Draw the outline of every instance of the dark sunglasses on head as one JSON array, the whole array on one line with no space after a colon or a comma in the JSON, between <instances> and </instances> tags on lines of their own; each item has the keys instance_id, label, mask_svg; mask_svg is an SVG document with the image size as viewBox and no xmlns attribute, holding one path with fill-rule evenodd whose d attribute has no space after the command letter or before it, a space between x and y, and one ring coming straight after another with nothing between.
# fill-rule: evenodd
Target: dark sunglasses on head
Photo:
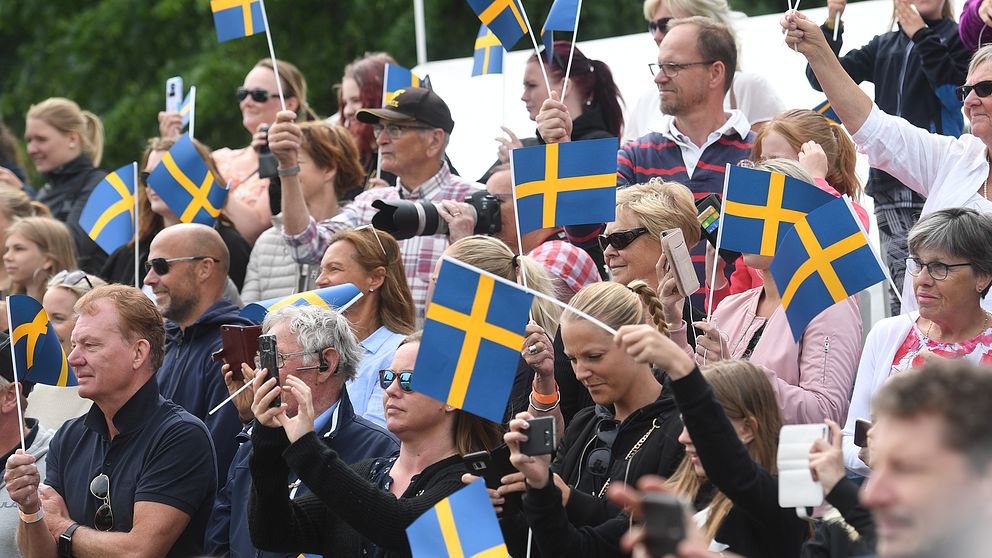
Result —
<instances>
[{"instance_id":1,"label":"dark sunglasses on head","mask_svg":"<svg viewBox=\"0 0 992 558\"><path fill-rule=\"evenodd\" d=\"M965 99L973 89L978 97L983 98L988 97L992 92L992 80L986 80L970 85L964 85L956 88L956 92L960 101L963 103Z\"/></svg>"},{"instance_id":2,"label":"dark sunglasses on head","mask_svg":"<svg viewBox=\"0 0 992 558\"><path fill-rule=\"evenodd\" d=\"M387 389L394 381L398 376L401 389L406 392L413 392L411 384L413 370L397 371L389 369L379 370L380 384L383 390Z\"/></svg>"},{"instance_id":3,"label":"dark sunglasses on head","mask_svg":"<svg viewBox=\"0 0 992 558\"><path fill-rule=\"evenodd\" d=\"M643 227L623 231L619 231L606 235L599 235L598 239L601 248L605 251L608 246L612 246L617 250L621 250L625 248L642 235L648 233L647 229Z\"/></svg>"},{"instance_id":4,"label":"dark sunglasses on head","mask_svg":"<svg viewBox=\"0 0 992 558\"><path fill-rule=\"evenodd\" d=\"M670 21L676 18L671 17L663 17L656 20L649 22L648 25L649 33L653 34L659 30L664 33L667 32Z\"/></svg>"},{"instance_id":5,"label":"dark sunglasses on head","mask_svg":"<svg viewBox=\"0 0 992 558\"><path fill-rule=\"evenodd\" d=\"M236 96L239 102L244 101L250 94L252 100L258 103L264 103L268 101L270 94L268 90L261 88L248 89L243 87L238 87L236 91Z\"/></svg>"},{"instance_id":6,"label":"dark sunglasses on head","mask_svg":"<svg viewBox=\"0 0 992 558\"><path fill-rule=\"evenodd\" d=\"M618 423L613 420L604 419L597 424L596 443L601 446L590 452L586 461L586 467L589 474L600 477L608 475L610 471L610 467L613 461L612 452L612 447L617 437L618 431Z\"/></svg>"},{"instance_id":7,"label":"dark sunglasses on head","mask_svg":"<svg viewBox=\"0 0 992 558\"><path fill-rule=\"evenodd\" d=\"M109 477L103 473L99 473L91 482L89 488L92 495L96 498L102 501L95 514L94 519L94 526L97 530L104 531L111 531L114 526L114 519L112 509L110 503L110 496Z\"/></svg>"},{"instance_id":8,"label":"dark sunglasses on head","mask_svg":"<svg viewBox=\"0 0 992 558\"><path fill-rule=\"evenodd\" d=\"M221 262L217 258L206 256L192 256L188 257L182 257L166 259L164 258L156 258L149 260L145 263L145 271L154 270L157 275L163 276L169 273L171 269L170 263L179 262L206 260L210 260L216 262Z\"/></svg>"}]
</instances>

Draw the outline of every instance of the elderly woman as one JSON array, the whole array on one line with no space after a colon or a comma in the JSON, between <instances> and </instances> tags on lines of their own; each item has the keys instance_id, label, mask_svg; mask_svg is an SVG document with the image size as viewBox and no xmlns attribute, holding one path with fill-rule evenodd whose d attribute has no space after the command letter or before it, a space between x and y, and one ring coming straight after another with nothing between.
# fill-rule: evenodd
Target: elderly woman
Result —
<instances>
[{"instance_id":1,"label":"elderly woman","mask_svg":"<svg viewBox=\"0 0 992 558\"><path fill-rule=\"evenodd\" d=\"M858 449L853 443L855 420L870 418L869 405L872 396L891 374L922 366L927 352L947 358L964 358L986 365L992 364L992 319L980 303L992 284L992 216L967 208L951 208L937 211L922 218L909 234L908 243L911 256L907 262L907 270L912 278L913 292L920 311L881 320L873 327L866 340L858 371L844 435L845 465L853 471L866 475L869 469L857 456Z\"/></svg>"},{"instance_id":2,"label":"elderly woman","mask_svg":"<svg viewBox=\"0 0 992 558\"><path fill-rule=\"evenodd\" d=\"M989 195L990 168L988 147L992 144L992 90L992 46L986 46L977 51L971 59L965 84L956 91L964 104L964 114L971 122L972 134L963 134L958 138L932 134L927 130L915 127L905 120L882 112L846 73L817 25L799 12L789 12L782 20L783 29L787 32L786 42L804 55L834 110L861 150L868 155L870 165L888 173L908 187L926 198L922 211L922 216L948 207L969 207L982 212L992 211ZM915 310L917 301L911 288L911 273L904 278L902 311ZM984 299L982 305L992 310L992 300Z\"/></svg>"}]
</instances>

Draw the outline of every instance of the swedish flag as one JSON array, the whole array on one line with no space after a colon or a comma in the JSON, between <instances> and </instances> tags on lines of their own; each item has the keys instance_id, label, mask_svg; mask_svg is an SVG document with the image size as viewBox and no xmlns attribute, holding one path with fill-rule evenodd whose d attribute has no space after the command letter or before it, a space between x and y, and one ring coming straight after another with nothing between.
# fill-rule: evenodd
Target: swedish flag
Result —
<instances>
[{"instance_id":1,"label":"swedish flag","mask_svg":"<svg viewBox=\"0 0 992 558\"><path fill-rule=\"evenodd\" d=\"M421 87L430 89L429 81L426 77L422 79L410 70L404 67L387 63L384 70L383 91L383 106L389 106L390 102L404 89L412 87Z\"/></svg>"},{"instance_id":2,"label":"swedish flag","mask_svg":"<svg viewBox=\"0 0 992 558\"><path fill-rule=\"evenodd\" d=\"M259 0L211 0L211 9L213 13L216 31L219 42L223 42L249 36L266 31L266 25Z\"/></svg>"},{"instance_id":3,"label":"swedish flag","mask_svg":"<svg viewBox=\"0 0 992 558\"><path fill-rule=\"evenodd\" d=\"M511 172L517 200L517 216L521 234L544 228L567 225L609 222L615 220L616 190L616 156L618 141L615 137L535 146L511 150Z\"/></svg>"},{"instance_id":4,"label":"swedish flag","mask_svg":"<svg viewBox=\"0 0 992 558\"><path fill-rule=\"evenodd\" d=\"M78 386L77 379L68 362L58 338L42 305L32 297L25 295L11 295L7 299L12 344L16 370L20 380L60 387Z\"/></svg>"},{"instance_id":5,"label":"swedish flag","mask_svg":"<svg viewBox=\"0 0 992 558\"><path fill-rule=\"evenodd\" d=\"M295 305L299 306L312 305L335 309L340 308L360 294L359 290L354 284L343 284L265 300L246 305L240 312L241 316L258 323L262 321L267 313L285 306Z\"/></svg>"},{"instance_id":6,"label":"swedish flag","mask_svg":"<svg viewBox=\"0 0 992 558\"><path fill-rule=\"evenodd\" d=\"M215 177L195 147L188 134L184 134L164 156L161 162L152 172L148 179L148 184L183 223L197 223L213 226L226 201L228 190L224 185L218 184Z\"/></svg>"},{"instance_id":7,"label":"swedish flag","mask_svg":"<svg viewBox=\"0 0 992 558\"><path fill-rule=\"evenodd\" d=\"M413 522L406 530L413 558L434 558L442 556L464 558L505 558L509 555L503 539L499 524L483 481L477 480L440 501Z\"/></svg>"},{"instance_id":8,"label":"swedish flag","mask_svg":"<svg viewBox=\"0 0 992 558\"><path fill-rule=\"evenodd\" d=\"M726 176L726 198L723 209L721 248L742 253L774 256L777 245L795 222L814 209L837 198L813 185L782 174L738 166L730 166Z\"/></svg>"},{"instance_id":9,"label":"swedish flag","mask_svg":"<svg viewBox=\"0 0 992 558\"><path fill-rule=\"evenodd\" d=\"M93 190L79 218L79 224L106 254L112 254L116 249L125 244L133 237L135 195L136 191L134 178L135 170L134 163L124 166L107 175Z\"/></svg>"},{"instance_id":10,"label":"swedish flag","mask_svg":"<svg viewBox=\"0 0 992 558\"><path fill-rule=\"evenodd\" d=\"M828 99L818 105L811 110L838 124L842 124L839 118L833 109L831 104Z\"/></svg>"},{"instance_id":11,"label":"swedish flag","mask_svg":"<svg viewBox=\"0 0 992 558\"><path fill-rule=\"evenodd\" d=\"M794 337L797 343L809 322L824 310L870 286L885 280L886 274L878 259L868 244L868 240L853 212L847 197L838 198L814 210L796 222L794 228L787 233L780 243L770 270L781 293L781 302Z\"/></svg>"},{"instance_id":12,"label":"swedish flag","mask_svg":"<svg viewBox=\"0 0 992 558\"><path fill-rule=\"evenodd\" d=\"M191 87L184 99L180 107L179 111L182 117L182 126L184 130L187 127L190 121L191 117L195 111L195 87Z\"/></svg>"},{"instance_id":13,"label":"swedish flag","mask_svg":"<svg viewBox=\"0 0 992 558\"><path fill-rule=\"evenodd\" d=\"M548 62L551 62L553 55L553 31L562 31L574 33L577 24L579 7L578 0L555 0L550 9L546 20L541 32L542 41L545 47L545 54Z\"/></svg>"},{"instance_id":14,"label":"swedish flag","mask_svg":"<svg viewBox=\"0 0 992 558\"><path fill-rule=\"evenodd\" d=\"M519 0L468 0L468 2L483 24L489 28L499 39L504 48L510 49L528 32L523 13L523 7Z\"/></svg>"},{"instance_id":15,"label":"swedish flag","mask_svg":"<svg viewBox=\"0 0 992 558\"><path fill-rule=\"evenodd\" d=\"M501 74L503 70L503 60L505 52L498 38L485 25L481 25L477 38L474 45L474 62L472 76L476 76L494 74Z\"/></svg>"},{"instance_id":16,"label":"swedish flag","mask_svg":"<svg viewBox=\"0 0 992 558\"><path fill-rule=\"evenodd\" d=\"M430 304L427 308L421 348L416 361L412 387L418 392L496 423L502 422L520 356L533 295L517 285L445 257L442 264Z\"/></svg>"}]
</instances>

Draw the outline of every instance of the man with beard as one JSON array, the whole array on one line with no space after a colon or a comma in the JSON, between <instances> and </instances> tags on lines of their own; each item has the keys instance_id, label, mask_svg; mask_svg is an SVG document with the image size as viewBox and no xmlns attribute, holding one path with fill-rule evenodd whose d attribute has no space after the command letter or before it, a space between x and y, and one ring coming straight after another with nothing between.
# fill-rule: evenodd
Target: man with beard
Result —
<instances>
[{"instance_id":1,"label":"man with beard","mask_svg":"<svg viewBox=\"0 0 992 558\"><path fill-rule=\"evenodd\" d=\"M220 370L222 364L211 359L211 354L221 348L220 325L252 325L249 321L239 316L237 307L223 296L229 264L229 252L218 232L210 227L198 224L178 224L166 228L155 237L150 246L147 266L148 270L144 283L153 290L158 308L166 319L166 349L164 361L156 375L162 396L178 404L205 423L212 437L217 456L218 477L222 484L237 447L236 438L242 427L235 406L227 405L211 416L206 413L229 395Z\"/></svg>"}]
</instances>

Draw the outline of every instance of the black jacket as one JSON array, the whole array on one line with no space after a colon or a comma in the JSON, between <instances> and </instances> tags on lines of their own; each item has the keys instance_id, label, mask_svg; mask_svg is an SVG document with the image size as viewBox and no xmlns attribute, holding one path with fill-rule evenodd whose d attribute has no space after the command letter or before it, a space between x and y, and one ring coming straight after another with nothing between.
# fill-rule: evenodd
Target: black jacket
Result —
<instances>
[{"instance_id":1,"label":"black jacket","mask_svg":"<svg viewBox=\"0 0 992 558\"><path fill-rule=\"evenodd\" d=\"M106 171L94 167L88 156L82 155L46 174L48 181L38 194L38 200L48 206L54 218L67 224L75 242L77 262L79 268L93 275L98 275L108 255L89 236L79 225L79 219L92 191L107 175Z\"/></svg>"},{"instance_id":2,"label":"black jacket","mask_svg":"<svg viewBox=\"0 0 992 558\"><path fill-rule=\"evenodd\" d=\"M803 547L801 558L847 558L867 556L874 554L877 537L874 523L870 511L859 504L858 497L859 487L853 482L844 478L826 496L826 501L839 511L847 524L854 528L860 537L853 541L848 531L841 523L834 521L822 521L817 524L812 536Z\"/></svg>"}]
</instances>

